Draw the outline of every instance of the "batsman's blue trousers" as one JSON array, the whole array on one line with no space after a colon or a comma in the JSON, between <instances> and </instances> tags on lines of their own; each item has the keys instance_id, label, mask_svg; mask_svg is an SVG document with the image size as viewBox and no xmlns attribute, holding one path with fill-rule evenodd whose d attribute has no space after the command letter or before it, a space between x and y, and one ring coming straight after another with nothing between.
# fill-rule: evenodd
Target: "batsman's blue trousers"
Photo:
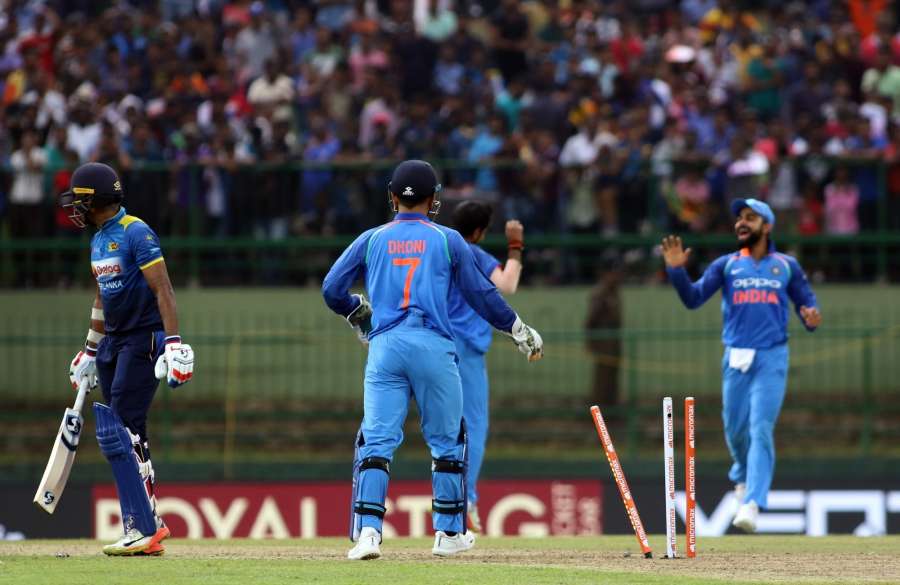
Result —
<instances>
[{"instance_id":1,"label":"batsman's blue trousers","mask_svg":"<svg viewBox=\"0 0 900 585\"><path fill-rule=\"evenodd\" d=\"M456 345L459 362L458 367L462 385L463 399L463 416L466 422L468 438L467 498L472 505L478 501L477 483L485 454L489 423L489 384L485 359L485 355L468 345L465 341L458 339Z\"/></svg>"},{"instance_id":2,"label":"batsman's blue trousers","mask_svg":"<svg viewBox=\"0 0 900 585\"><path fill-rule=\"evenodd\" d=\"M149 410L159 382L154 373L155 362L164 349L163 344L165 337L165 332L144 330L121 335L113 334L105 336L98 345L96 363L99 380L105 402L131 431L139 435L143 441L147 440L146 423Z\"/></svg>"},{"instance_id":3,"label":"batsman's blue trousers","mask_svg":"<svg viewBox=\"0 0 900 585\"><path fill-rule=\"evenodd\" d=\"M787 343L758 351L747 373L728 367L730 348L726 348L723 358L723 418L726 441L733 460L729 475L731 482L746 484L747 490L744 502L753 501L765 509L775 465L774 429L785 395L789 356Z\"/></svg>"},{"instance_id":4,"label":"batsman's blue trousers","mask_svg":"<svg viewBox=\"0 0 900 585\"><path fill-rule=\"evenodd\" d=\"M422 432L433 459L465 460L465 443L460 441L463 403L455 344L432 329L420 313L411 310L404 322L370 340L364 380L364 416L361 430L365 442L359 449L359 458L380 457L390 460L403 439L403 425L407 416L409 399L414 397L420 413ZM461 501L465 499L463 474L433 473L434 500ZM359 500L384 503L387 490L387 476L378 470L367 470L360 473ZM463 528L463 514L433 513L434 530L462 532ZM371 526L381 531L382 519L372 515L363 515L361 527Z\"/></svg>"}]
</instances>

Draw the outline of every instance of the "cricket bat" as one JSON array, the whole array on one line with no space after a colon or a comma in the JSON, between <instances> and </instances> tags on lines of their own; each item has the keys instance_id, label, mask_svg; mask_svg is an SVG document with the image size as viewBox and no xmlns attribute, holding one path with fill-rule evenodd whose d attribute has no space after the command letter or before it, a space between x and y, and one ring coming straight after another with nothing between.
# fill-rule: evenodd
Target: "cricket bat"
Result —
<instances>
[{"instance_id":1,"label":"cricket bat","mask_svg":"<svg viewBox=\"0 0 900 585\"><path fill-rule=\"evenodd\" d=\"M33 502L49 514L54 512L68 480L75 457L83 425L83 419L81 412L86 395L90 392L89 378L85 377L80 383L76 399L73 407L66 410L41 481L34 496Z\"/></svg>"}]
</instances>

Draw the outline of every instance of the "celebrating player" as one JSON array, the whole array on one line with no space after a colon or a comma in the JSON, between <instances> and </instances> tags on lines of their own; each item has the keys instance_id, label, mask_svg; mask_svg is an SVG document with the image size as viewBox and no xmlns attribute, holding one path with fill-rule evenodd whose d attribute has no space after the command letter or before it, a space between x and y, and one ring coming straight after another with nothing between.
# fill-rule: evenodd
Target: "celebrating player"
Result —
<instances>
[{"instance_id":1,"label":"celebrating player","mask_svg":"<svg viewBox=\"0 0 900 585\"><path fill-rule=\"evenodd\" d=\"M478 495L477 483L484 456L489 420L488 379L485 361L485 355L492 341L492 327L470 307L457 289L451 287L450 306L450 321L456 344L463 395L463 416L468 436L469 457L467 477L468 526L474 533L480 533L482 528L477 508ZM517 289L522 269L523 227L520 222L513 220L507 222L505 228L508 250L508 260L502 268L500 262L477 245L483 239L491 221L492 209L488 203L476 200L467 200L455 208L453 216L453 225L469 244L477 265L483 274L489 278L503 294L513 294Z\"/></svg>"},{"instance_id":2,"label":"celebrating player","mask_svg":"<svg viewBox=\"0 0 900 585\"><path fill-rule=\"evenodd\" d=\"M541 336L518 317L479 268L471 250L459 233L429 221L439 208L439 186L434 169L425 161L408 160L396 167L389 185L389 198L396 215L392 222L364 232L339 257L322 283L323 296L330 309L346 318L369 347L364 380L364 418L356 439L350 537L357 544L348 552L348 559L378 559L391 459L400 444L410 396L416 400L421 416L421 427L432 456L434 554L446 557L472 548L475 536L466 529L466 483L467 442L457 355L449 316L448 298L451 286L458 289L467 303L490 324L509 335L531 362L543 356ZM348 288L363 275L372 305L361 295L351 295Z\"/></svg>"},{"instance_id":3,"label":"celebrating player","mask_svg":"<svg viewBox=\"0 0 900 585\"><path fill-rule=\"evenodd\" d=\"M683 250L681 238L670 235L662 240L662 249L669 279L688 309L698 308L720 288L723 292L723 328L722 339L725 349L722 365L723 375L723 414L725 437L733 462L728 477L736 484L735 492L740 504L733 525L747 532L755 532L760 508L765 508L773 475L775 459L773 433L785 393L789 354L787 345L788 301L793 301L797 313L807 330L814 331L821 322L821 316L804 272L795 258L776 252L770 236L775 224L774 214L766 203L753 199L736 199L730 207L736 216L735 231L741 248L739 252L719 257L707 268L699 281L692 283L684 268L692 249Z\"/></svg>"},{"instance_id":4,"label":"celebrating player","mask_svg":"<svg viewBox=\"0 0 900 585\"><path fill-rule=\"evenodd\" d=\"M169 530L156 512L155 477L150 455L146 424L147 414L160 379L165 378L173 389L192 378L194 356L191 347L180 342L174 293L156 234L138 218L127 214L122 205L124 194L119 178L111 167L98 163L87 163L73 173L70 190L60 195L60 203L74 223L82 228L89 224L96 228L91 245L91 264L98 287L91 312L91 323L84 349L77 354L70 365L70 379L74 388L87 376L93 388L99 381L106 404L94 403L97 438L102 452L111 465L119 496L124 532L120 540L103 548L107 555L159 555L165 551L161 541L169 536Z\"/></svg>"}]
</instances>

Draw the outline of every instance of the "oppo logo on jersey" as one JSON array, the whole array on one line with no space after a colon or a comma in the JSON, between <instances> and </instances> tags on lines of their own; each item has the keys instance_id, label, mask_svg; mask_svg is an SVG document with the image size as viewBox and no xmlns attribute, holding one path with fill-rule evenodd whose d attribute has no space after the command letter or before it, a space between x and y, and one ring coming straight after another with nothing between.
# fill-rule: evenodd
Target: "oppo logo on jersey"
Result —
<instances>
[{"instance_id":1,"label":"oppo logo on jersey","mask_svg":"<svg viewBox=\"0 0 900 585\"><path fill-rule=\"evenodd\" d=\"M424 254L426 247L426 240L388 240L388 254L392 255L399 254Z\"/></svg>"},{"instance_id":2,"label":"oppo logo on jersey","mask_svg":"<svg viewBox=\"0 0 900 585\"><path fill-rule=\"evenodd\" d=\"M746 277L748 278L735 279L732 284L733 288L762 288L769 287L767 288L781 289L782 284L779 280L756 277Z\"/></svg>"},{"instance_id":3,"label":"oppo logo on jersey","mask_svg":"<svg viewBox=\"0 0 900 585\"><path fill-rule=\"evenodd\" d=\"M100 260L92 261L92 274L98 279L105 277L119 275L122 273L121 260L117 257Z\"/></svg>"}]
</instances>

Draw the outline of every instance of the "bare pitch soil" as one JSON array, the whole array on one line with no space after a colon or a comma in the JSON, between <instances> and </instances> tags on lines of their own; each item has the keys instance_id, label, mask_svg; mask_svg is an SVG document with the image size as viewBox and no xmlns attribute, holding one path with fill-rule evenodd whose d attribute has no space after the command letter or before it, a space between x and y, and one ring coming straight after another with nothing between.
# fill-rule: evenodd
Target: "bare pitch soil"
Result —
<instances>
[{"instance_id":1,"label":"bare pitch soil","mask_svg":"<svg viewBox=\"0 0 900 585\"><path fill-rule=\"evenodd\" d=\"M895 538L879 539L776 537L729 537L705 540L696 559L643 559L630 539L623 537L534 540L481 538L473 550L452 559L437 559L430 554L430 539L399 539L385 542L382 548L384 556L379 562L425 562L572 568L662 576L719 579L730 581L774 583L900 583L900 540ZM200 559L307 560L344 562L349 543L342 539L318 539L313 541L166 541L167 551L163 559ZM62 551L73 557L102 556L99 543L88 541L26 541L0 545L0 556L53 557Z\"/></svg>"}]
</instances>

